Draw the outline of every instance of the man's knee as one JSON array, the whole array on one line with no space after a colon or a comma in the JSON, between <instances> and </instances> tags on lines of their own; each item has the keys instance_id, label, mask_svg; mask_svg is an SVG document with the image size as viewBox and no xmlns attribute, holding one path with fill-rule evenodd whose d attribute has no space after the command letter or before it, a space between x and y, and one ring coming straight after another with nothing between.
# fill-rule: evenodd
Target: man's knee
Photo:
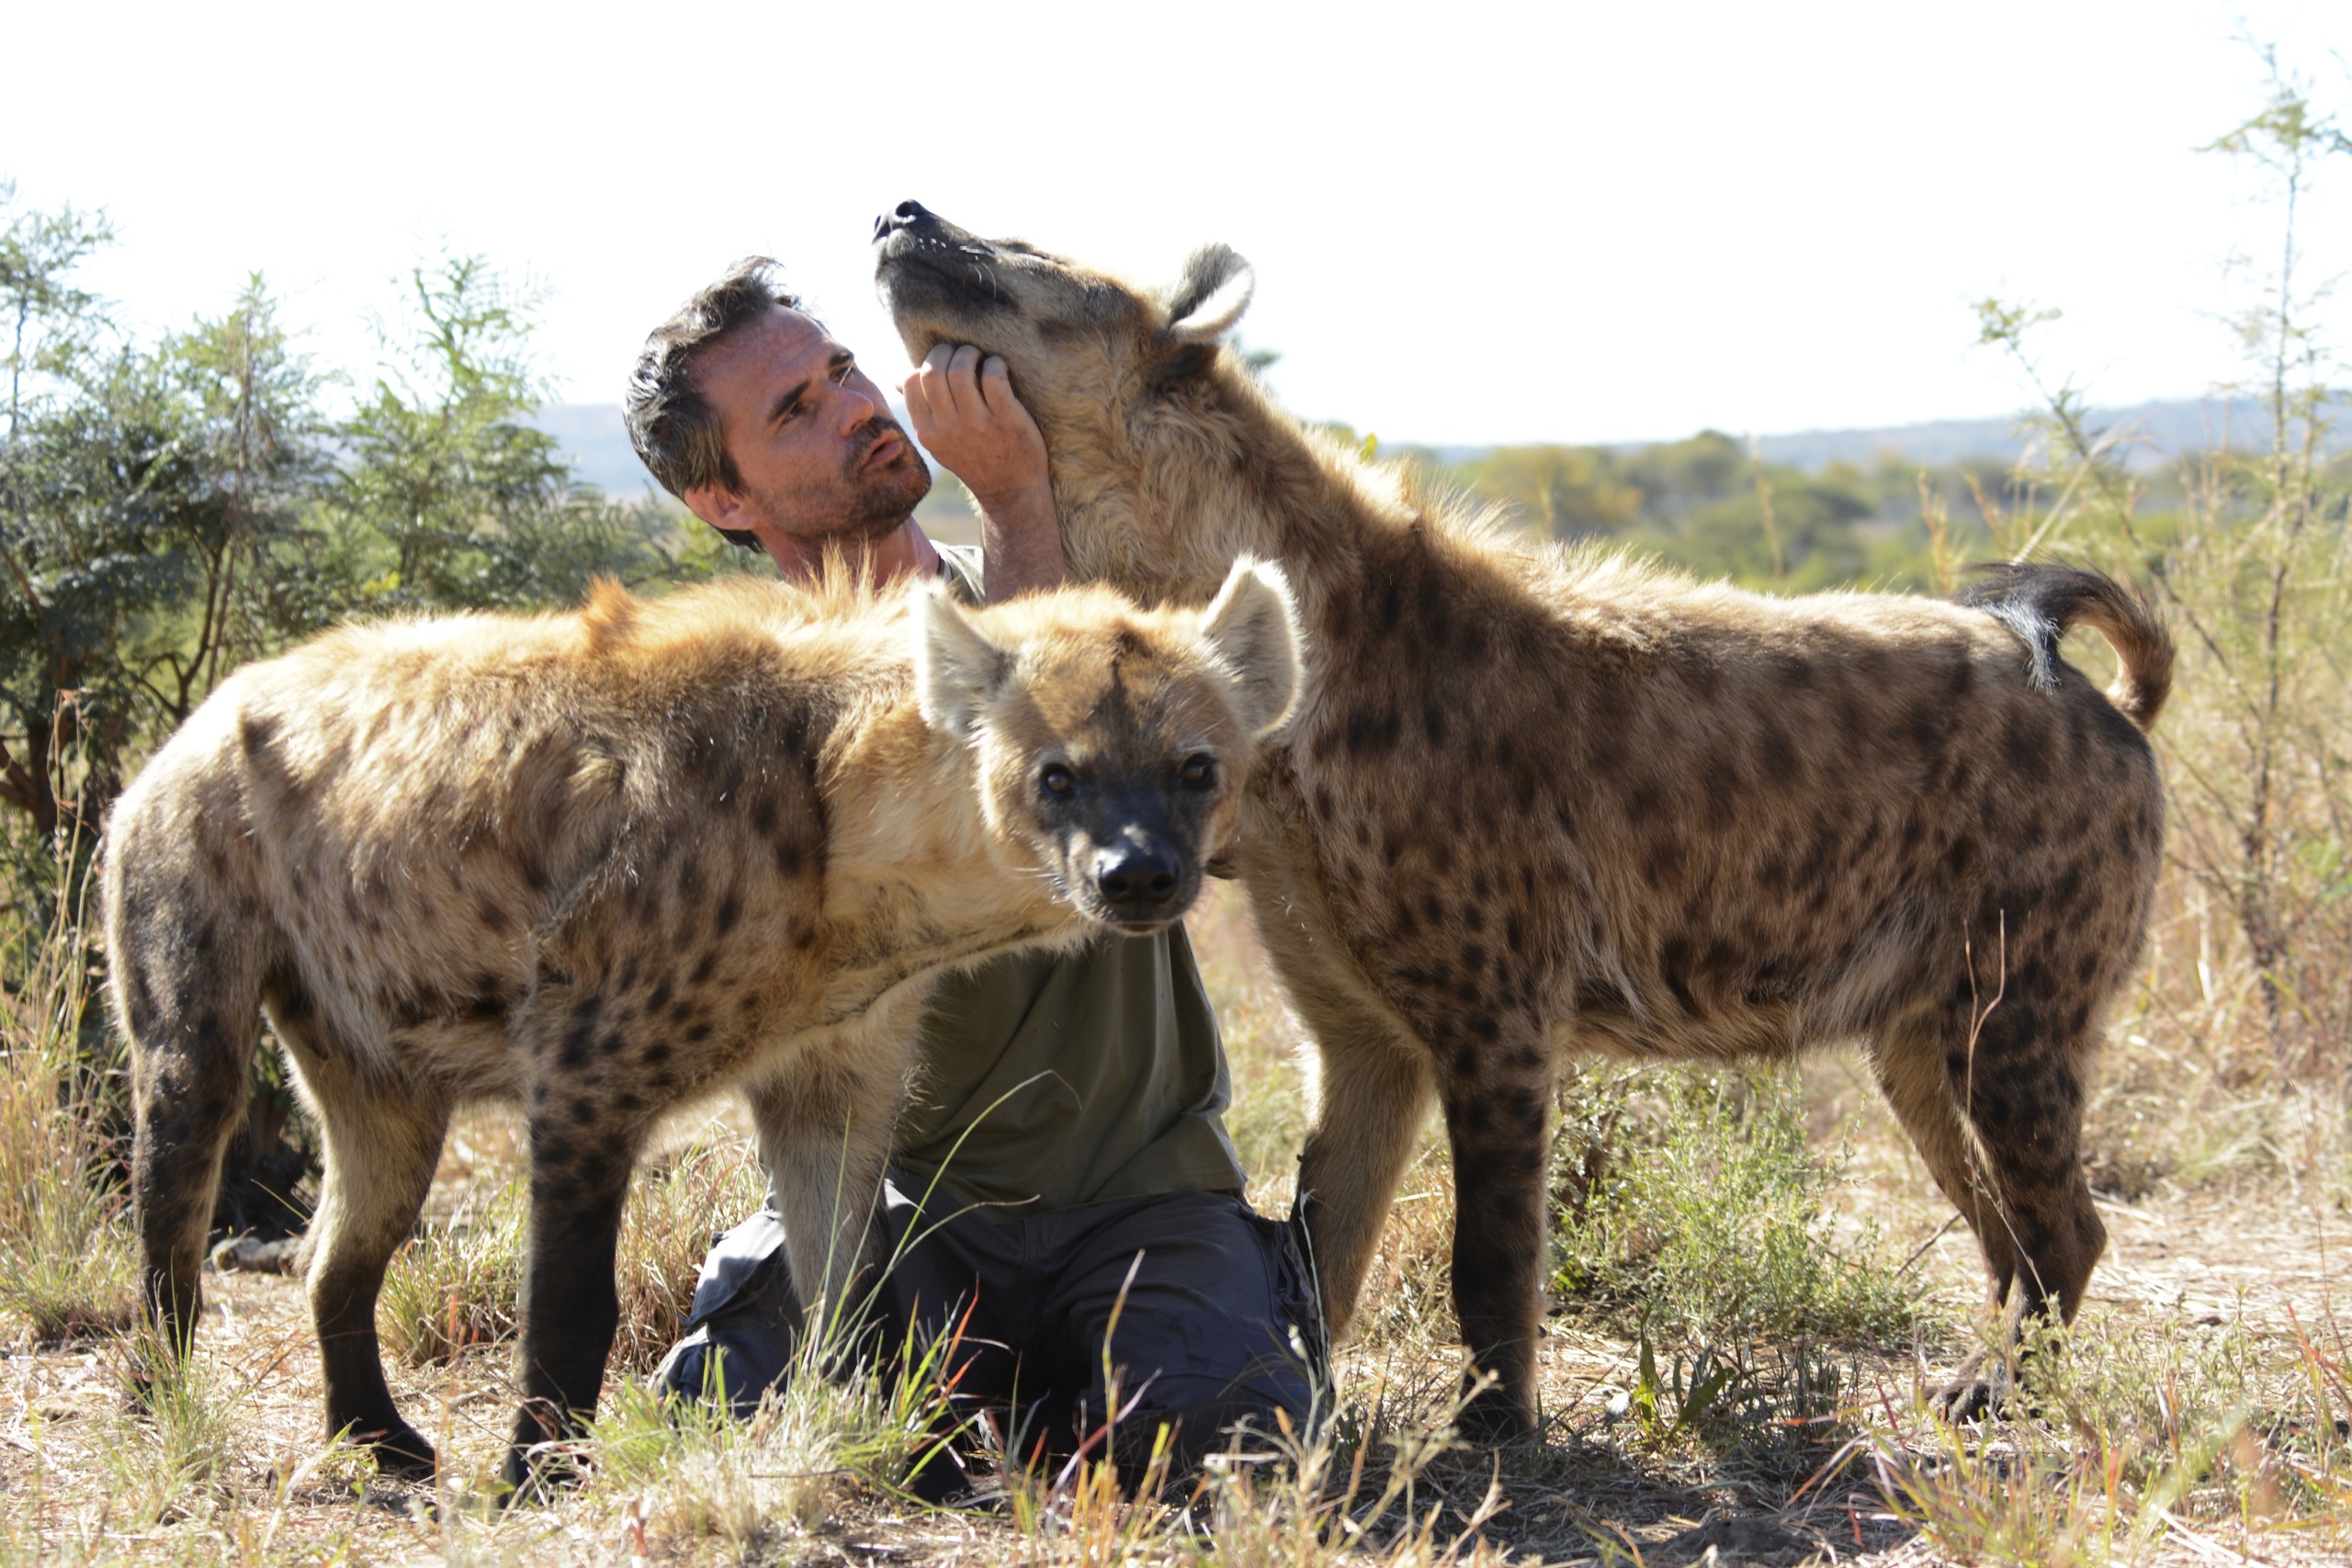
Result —
<instances>
[{"instance_id":1,"label":"man's knee","mask_svg":"<svg viewBox=\"0 0 2352 1568\"><path fill-rule=\"evenodd\" d=\"M651 1379L653 1388L671 1396L724 1402L736 1415L748 1415L770 1390L783 1387L798 1348L803 1315L786 1255L782 1227L774 1214L763 1211L718 1239L703 1266L683 1337L665 1357Z\"/></svg>"}]
</instances>

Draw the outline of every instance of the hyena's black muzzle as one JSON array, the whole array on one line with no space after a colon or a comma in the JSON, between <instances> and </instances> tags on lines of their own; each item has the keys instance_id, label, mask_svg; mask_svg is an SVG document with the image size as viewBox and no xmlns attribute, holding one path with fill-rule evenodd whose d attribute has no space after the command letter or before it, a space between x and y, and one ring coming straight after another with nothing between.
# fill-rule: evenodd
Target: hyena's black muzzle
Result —
<instances>
[{"instance_id":1,"label":"hyena's black muzzle","mask_svg":"<svg viewBox=\"0 0 2352 1568\"><path fill-rule=\"evenodd\" d=\"M1185 831L1159 800L1136 801L1104 800L1104 809L1077 835L1069 860L1069 876L1085 911L1126 934L1148 934L1181 919L1197 899L1204 875L1200 858Z\"/></svg>"},{"instance_id":2,"label":"hyena's black muzzle","mask_svg":"<svg viewBox=\"0 0 2352 1568\"><path fill-rule=\"evenodd\" d=\"M895 310L905 306L974 309L1018 314L1019 306L998 283L997 269L1003 258L995 244L945 220L916 202L909 199L876 220L874 241L876 251L877 277Z\"/></svg>"}]
</instances>

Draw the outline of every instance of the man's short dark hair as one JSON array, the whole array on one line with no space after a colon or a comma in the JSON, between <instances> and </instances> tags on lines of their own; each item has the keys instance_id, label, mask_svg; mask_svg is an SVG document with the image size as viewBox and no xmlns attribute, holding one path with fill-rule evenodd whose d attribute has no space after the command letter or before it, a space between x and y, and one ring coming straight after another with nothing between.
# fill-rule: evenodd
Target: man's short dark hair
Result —
<instances>
[{"instance_id":1,"label":"man's short dark hair","mask_svg":"<svg viewBox=\"0 0 2352 1568\"><path fill-rule=\"evenodd\" d=\"M625 420L635 451L658 482L683 501L688 488L717 485L734 492L741 490L740 475L726 446L717 413L703 398L695 381L695 364L708 347L775 308L801 310L801 299L780 287L781 265L767 256L751 256L737 263L718 279L697 292L650 333L631 374L625 400ZM729 542L748 549L761 547L749 531L718 529Z\"/></svg>"}]
</instances>

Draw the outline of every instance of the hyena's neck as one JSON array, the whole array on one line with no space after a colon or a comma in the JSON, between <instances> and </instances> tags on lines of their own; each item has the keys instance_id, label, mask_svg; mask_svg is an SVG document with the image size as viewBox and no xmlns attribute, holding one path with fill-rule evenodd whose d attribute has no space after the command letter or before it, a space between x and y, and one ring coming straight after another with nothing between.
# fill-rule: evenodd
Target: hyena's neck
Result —
<instances>
[{"instance_id":1,"label":"hyena's neck","mask_svg":"<svg viewBox=\"0 0 2352 1568\"><path fill-rule=\"evenodd\" d=\"M830 749L822 784L830 825L823 922L868 954L896 946L920 968L1060 928L1078 917L1050 897L1050 883L991 834L983 819L976 750L924 723L911 692L850 722Z\"/></svg>"},{"instance_id":2,"label":"hyena's neck","mask_svg":"<svg viewBox=\"0 0 2352 1568\"><path fill-rule=\"evenodd\" d=\"M1351 652L1401 597L1410 604L1452 595L1454 577L1478 570L1457 543L1408 491L1398 473L1365 463L1351 449L1306 431L1235 372L1205 389L1179 439L1165 439L1136 463L1130 483L1113 483L1087 502L1073 528L1073 570L1142 595L1203 603L1216 592L1235 557L1245 554L1281 563L1289 580L1306 639L1310 693L1323 689L1356 658Z\"/></svg>"}]
</instances>

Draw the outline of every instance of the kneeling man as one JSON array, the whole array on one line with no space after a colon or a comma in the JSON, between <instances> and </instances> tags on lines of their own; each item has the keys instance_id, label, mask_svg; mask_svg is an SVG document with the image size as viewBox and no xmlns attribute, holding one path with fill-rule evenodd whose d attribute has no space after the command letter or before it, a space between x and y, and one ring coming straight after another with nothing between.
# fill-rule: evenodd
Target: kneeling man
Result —
<instances>
[{"instance_id":1,"label":"kneeling man","mask_svg":"<svg viewBox=\"0 0 2352 1568\"><path fill-rule=\"evenodd\" d=\"M1216 1450L1222 1431L1243 1418L1270 1432L1276 1410L1306 1416L1317 1321L1310 1285L1284 1226L1254 1214L1221 1116L1231 1088L1214 1019L1182 929L1150 938L1104 937L1072 955L1008 956L940 988L912 1097L899 1124L881 1226L897 1260L881 1287L879 1317L889 1346L953 1344L943 1384L1004 1415L1012 1458L1071 1452L1104 1421L1106 1362L1119 1379L1118 1455L1139 1461L1164 1423L1182 1463ZM778 285L775 263L754 257L697 293L650 335L628 389L627 419L636 450L658 481L735 544L765 552L787 578L812 576L831 545L888 578L938 574L976 603L1058 583L1064 570L1043 441L998 361L967 348L936 350L904 383L905 402L924 445L965 480L983 513L981 551L933 545L911 515L932 483L930 470L853 355ZM684 1396L714 1393L745 1412L786 1374L801 1325L774 1201L767 1208L722 1237L704 1266L687 1329L659 1377ZM934 1496L953 1494L960 1480L933 1463L917 1483Z\"/></svg>"}]
</instances>

